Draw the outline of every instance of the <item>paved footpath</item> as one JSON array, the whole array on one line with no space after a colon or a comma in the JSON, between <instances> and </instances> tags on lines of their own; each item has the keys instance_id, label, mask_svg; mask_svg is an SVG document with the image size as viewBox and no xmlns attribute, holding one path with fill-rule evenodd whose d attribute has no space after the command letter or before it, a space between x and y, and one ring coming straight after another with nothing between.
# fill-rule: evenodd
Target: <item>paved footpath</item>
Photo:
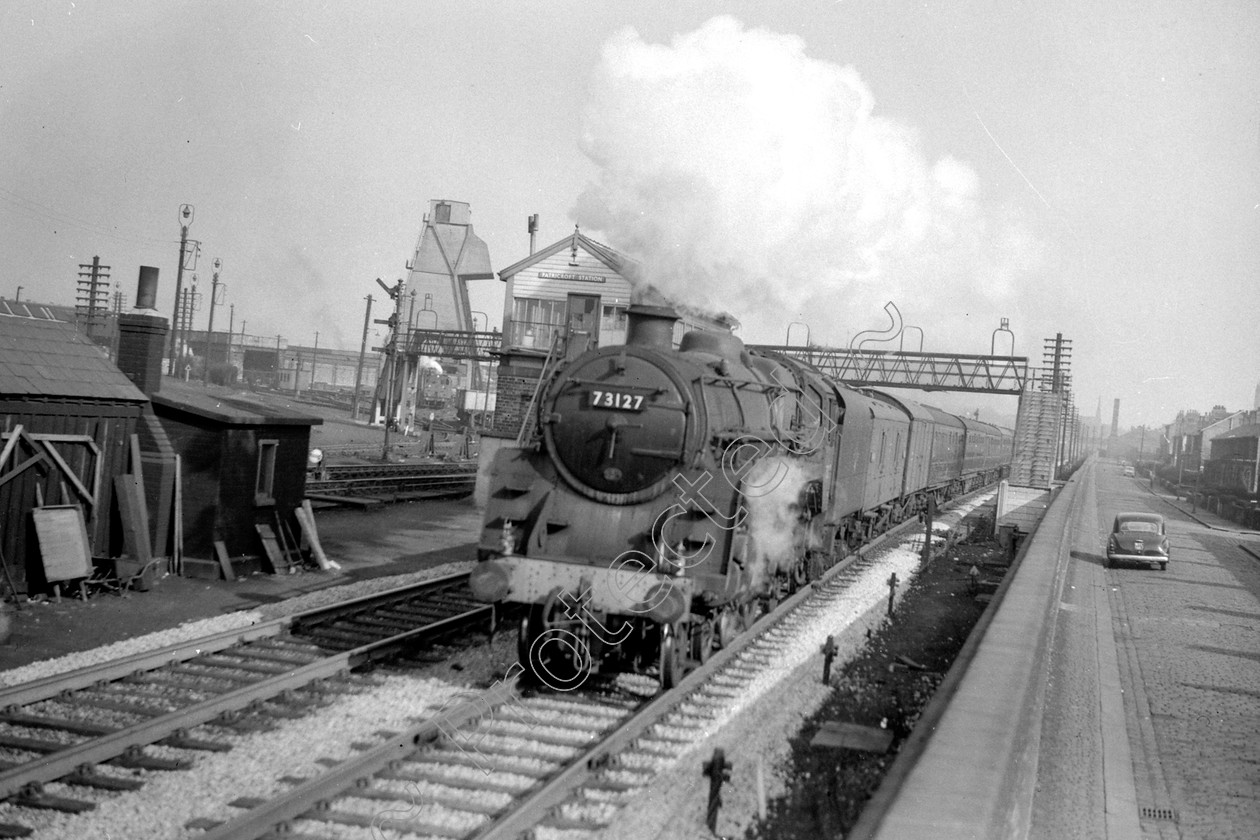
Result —
<instances>
[{"instance_id":1,"label":"paved footpath","mask_svg":"<svg viewBox=\"0 0 1260 840\"><path fill-rule=\"evenodd\" d=\"M1086 500L1073 522L1072 549L1060 596L1042 730L1030 836L1034 838L1260 838L1260 561L1239 547L1241 542L1260 553L1257 537L1214 517L1193 517L1151 492L1147 484L1121 476L1115 464L1101 463L1085 481ZM1113 516L1123 510L1159 512L1167 518L1172 560L1166 572L1134 564L1107 570L1102 551Z\"/></svg>"}]
</instances>

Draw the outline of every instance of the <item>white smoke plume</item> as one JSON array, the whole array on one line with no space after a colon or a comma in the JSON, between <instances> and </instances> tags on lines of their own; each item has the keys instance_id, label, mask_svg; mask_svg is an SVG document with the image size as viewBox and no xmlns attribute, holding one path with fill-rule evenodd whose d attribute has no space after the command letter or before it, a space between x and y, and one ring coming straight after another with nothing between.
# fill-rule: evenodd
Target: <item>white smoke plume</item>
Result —
<instances>
[{"instance_id":1,"label":"white smoke plume","mask_svg":"<svg viewBox=\"0 0 1260 840\"><path fill-rule=\"evenodd\" d=\"M747 520L752 549L745 559L745 570L750 576L755 587L767 582L776 572L789 570L796 559L801 556L805 546L803 541L804 531L799 527L800 503L803 489L810 480L820 478L820 468L794 457L767 456L758 460L748 472L745 482L746 486L767 488L758 494L745 496L743 502L748 514Z\"/></svg>"},{"instance_id":2,"label":"white smoke plume","mask_svg":"<svg viewBox=\"0 0 1260 840\"><path fill-rule=\"evenodd\" d=\"M645 43L633 29L625 29L606 42L585 115L582 149L600 168L599 178L578 199L575 219L642 263L644 281L680 303L736 315L750 341L776 341L788 321L810 314L815 338L842 344L856 331L886 323L883 304L896 300L909 323L990 310L1008 301L1022 273L1038 265L1041 246L1007 215L982 210L976 172L954 157L927 162L911 129L874 113L874 97L854 69L811 58L800 38L746 27L731 17L718 17L667 45ZM986 343L998 317L984 318Z\"/></svg>"}]
</instances>

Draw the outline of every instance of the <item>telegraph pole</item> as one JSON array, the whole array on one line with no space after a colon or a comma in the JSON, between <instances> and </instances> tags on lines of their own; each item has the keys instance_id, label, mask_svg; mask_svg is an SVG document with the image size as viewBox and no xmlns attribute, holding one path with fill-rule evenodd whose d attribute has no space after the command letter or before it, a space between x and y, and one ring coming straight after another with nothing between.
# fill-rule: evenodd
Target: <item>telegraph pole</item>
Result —
<instances>
[{"instance_id":1,"label":"telegraph pole","mask_svg":"<svg viewBox=\"0 0 1260 840\"><path fill-rule=\"evenodd\" d=\"M95 339L97 329L101 324L101 314L105 309L105 300L108 295L110 266L101 265L99 256L94 256L91 264L80 264L79 283L76 306L76 315L83 325L85 334L90 338Z\"/></svg>"},{"instance_id":2,"label":"telegraph pole","mask_svg":"<svg viewBox=\"0 0 1260 840\"><path fill-rule=\"evenodd\" d=\"M221 259L217 258L213 262L212 291L209 315L209 320L205 345L205 358L203 366L203 385L208 382L208 372L210 367L215 305L216 306L219 286L219 275L222 263Z\"/></svg>"},{"instance_id":3,"label":"telegraph pole","mask_svg":"<svg viewBox=\"0 0 1260 840\"><path fill-rule=\"evenodd\" d=\"M315 331L315 338L311 361L310 370L311 381L309 384L308 390L314 390L316 366L316 362L318 350L319 331Z\"/></svg>"},{"instance_id":4,"label":"telegraph pole","mask_svg":"<svg viewBox=\"0 0 1260 840\"><path fill-rule=\"evenodd\" d=\"M179 256L177 266L177 282L175 292L175 306L170 336L170 361L168 373L173 376L176 371L176 348L178 344L178 337L182 284L182 278L187 242L188 228L193 220L195 209L191 204L180 205L181 233Z\"/></svg>"},{"instance_id":5,"label":"telegraph pole","mask_svg":"<svg viewBox=\"0 0 1260 840\"><path fill-rule=\"evenodd\" d=\"M190 286L184 290L184 301L181 309L180 326L181 337L179 342L187 349L190 345L192 323L197 303L197 293L196 289L197 275L193 273Z\"/></svg>"},{"instance_id":6,"label":"telegraph pole","mask_svg":"<svg viewBox=\"0 0 1260 840\"><path fill-rule=\"evenodd\" d=\"M352 420L357 422L358 414L361 382L368 337L373 299L370 294L366 298L366 308L360 354L356 372L354 394L352 400Z\"/></svg>"}]
</instances>

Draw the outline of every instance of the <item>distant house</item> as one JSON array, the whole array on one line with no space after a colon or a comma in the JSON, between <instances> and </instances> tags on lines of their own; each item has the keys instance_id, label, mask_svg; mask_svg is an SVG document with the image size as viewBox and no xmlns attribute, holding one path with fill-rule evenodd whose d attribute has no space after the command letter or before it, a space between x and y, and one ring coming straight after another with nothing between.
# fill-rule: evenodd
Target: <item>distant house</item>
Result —
<instances>
[{"instance_id":1,"label":"distant house","mask_svg":"<svg viewBox=\"0 0 1260 840\"><path fill-rule=\"evenodd\" d=\"M71 322L50 319L48 310L0 302L0 469L0 547L19 588L33 594L46 588L39 544L33 528L31 513L36 507L70 505L81 508L93 556L117 556L123 539L111 516L114 500L114 477L128 472L131 436L143 430L142 416L149 400L109 359L105 350L84 336Z\"/></svg>"},{"instance_id":2,"label":"distant house","mask_svg":"<svg viewBox=\"0 0 1260 840\"><path fill-rule=\"evenodd\" d=\"M1239 425L1214 437L1211 442L1210 459L1205 462L1204 485L1218 489L1256 496L1260 491L1260 423L1254 422L1256 411L1245 413L1244 420L1248 414L1253 422Z\"/></svg>"}]
</instances>

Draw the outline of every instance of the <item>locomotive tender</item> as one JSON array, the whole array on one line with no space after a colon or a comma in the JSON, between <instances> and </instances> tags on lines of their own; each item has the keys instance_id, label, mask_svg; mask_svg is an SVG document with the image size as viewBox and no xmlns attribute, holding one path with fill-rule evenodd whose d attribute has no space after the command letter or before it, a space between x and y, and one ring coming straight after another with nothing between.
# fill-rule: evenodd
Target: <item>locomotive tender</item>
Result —
<instances>
[{"instance_id":1,"label":"locomotive tender","mask_svg":"<svg viewBox=\"0 0 1260 840\"><path fill-rule=\"evenodd\" d=\"M542 387L535 440L525 447L500 450L494 461L477 566L469 578L475 596L484 601L528 605L520 630L520 661L548 684L566 688L601 666L646 671L655 666L665 688L680 680L687 660L703 662L785 594L818 576L864 541L946 499L997 480L1011 460L1012 436L1007 430L879 392L842 386L796 358L748 351L733 334L693 330L673 349L674 312L669 308L631 306L627 344L593 349L561 365Z\"/></svg>"}]
</instances>

